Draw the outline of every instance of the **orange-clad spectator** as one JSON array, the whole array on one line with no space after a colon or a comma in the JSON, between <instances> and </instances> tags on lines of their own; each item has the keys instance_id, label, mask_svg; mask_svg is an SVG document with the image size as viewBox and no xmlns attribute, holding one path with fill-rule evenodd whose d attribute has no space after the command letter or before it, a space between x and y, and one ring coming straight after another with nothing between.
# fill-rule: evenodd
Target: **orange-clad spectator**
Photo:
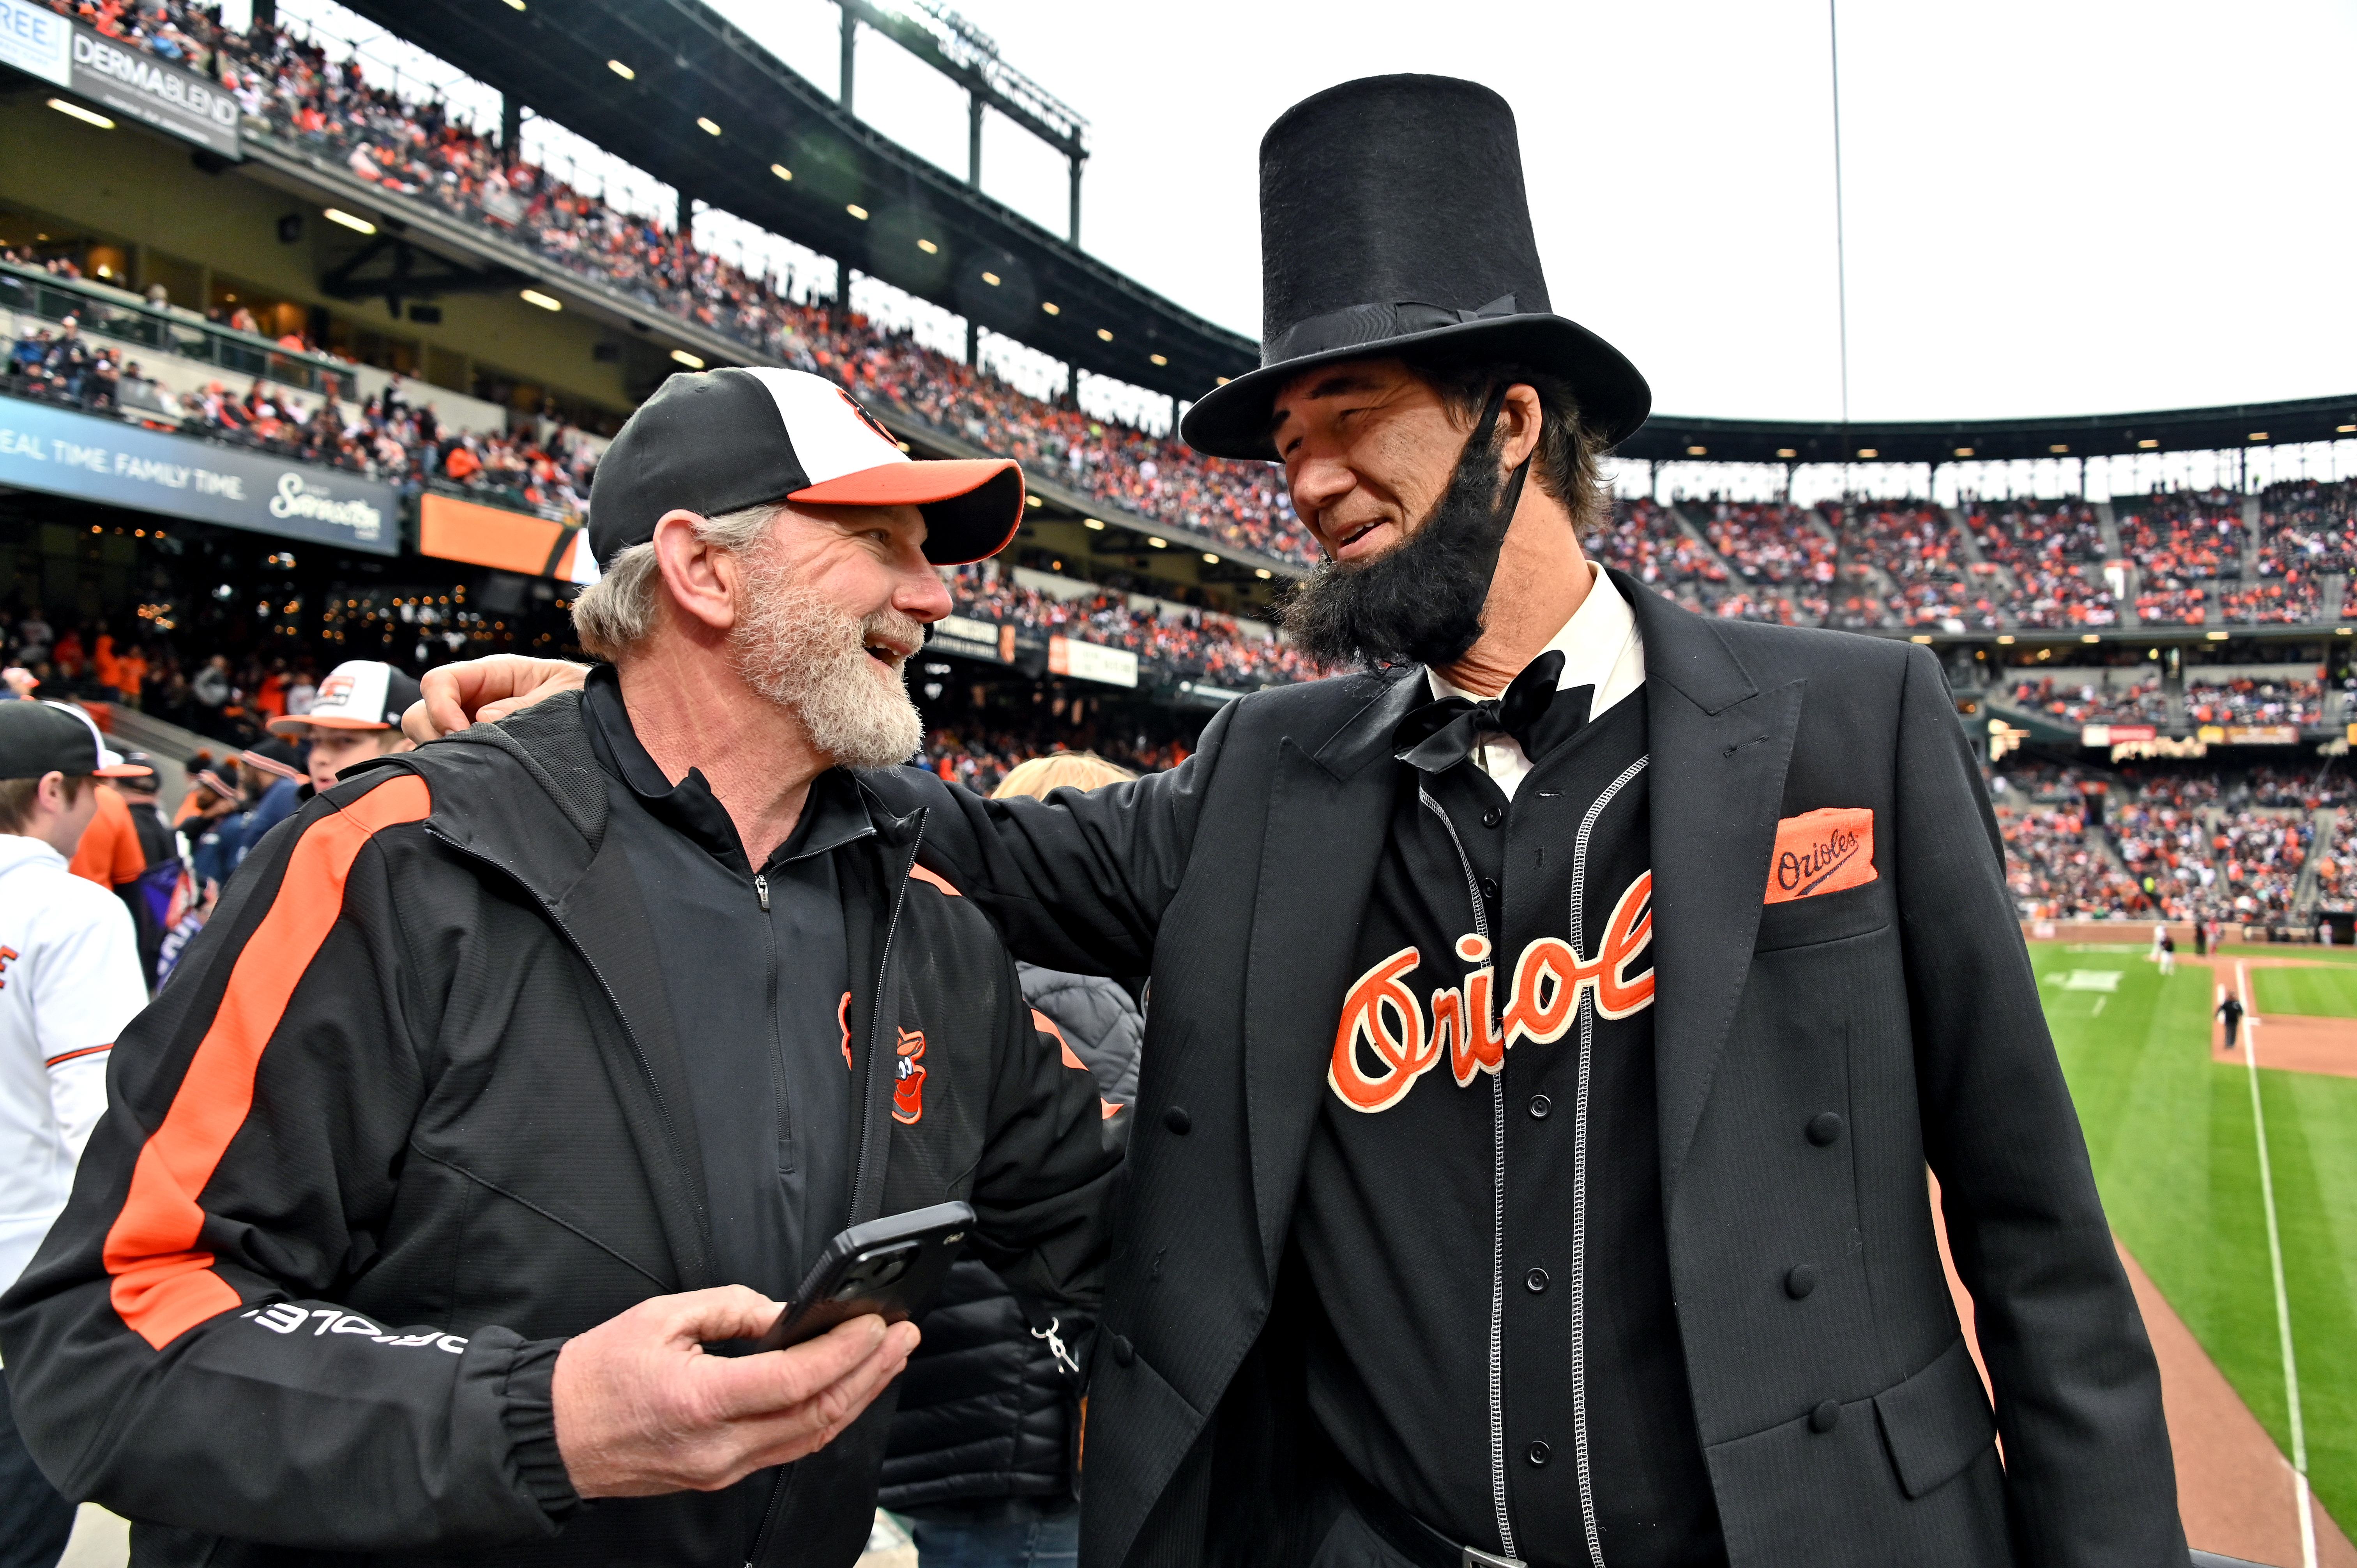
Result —
<instances>
[{"instance_id":1,"label":"orange-clad spectator","mask_svg":"<svg viewBox=\"0 0 2357 1568\"><path fill-rule=\"evenodd\" d=\"M282 660L274 666L262 681L257 692L254 706L264 716L265 725L271 720L286 716L288 679Z\"/></svg>"},{"instance_id":2,"label":"orange-clad spectator","mask_svg":"<svg viewBox=\"0 0 2357 1568\"><path fill-rule=\"evenodd\" d=\"M457 446L450 451L445 464L446 471L451 479L462 481L479 472L483 464L473 451L465 446Z\"/></svg>"},{"instance_id":3,"label":"orange-clad spectator","mask_svg":"<svg viewBox=\"0 0 2357 1568\"><path fill-rule=\"evenodd\" d=\"M86 661L86 650L78 629L70 628L58 640L52 650L51 659L59 675L70 682L80 675Z\"/></svg>"},{"instance_id":4,"label":"orange-clad spectator","mask_svg":"<svg viewBox=\"0 0 2357 1568\"><path fill-rule=\"evenodd\" d=\"M116 679L113 683L120 693L125 705L137 709L148 673L149 662L143 650L135 646L115 656Z\"/></svg>"},{"instance_id":5,"label":"orange-clad spectator","mask_svg":"<svg viewBox=\"0 0 2357 1568\"><path fill-rule=\"evenodd\" d=\"M102 630L92 644L91 665L93 677L102 687L119 689L118 670L112 634Z\"/></svg>"},{"instance_id":6,"label":"orange-clad spectator","mask_svg":"<svg viewBox=\"0 0 2357 1568\"><path fill-rule=\"evenodd\" d=\"M112 891L141 877L147 865L127 802L114 787L102 783L97 787L97 811L70 863L70 871Z\"/></svg>"}]
</instances>

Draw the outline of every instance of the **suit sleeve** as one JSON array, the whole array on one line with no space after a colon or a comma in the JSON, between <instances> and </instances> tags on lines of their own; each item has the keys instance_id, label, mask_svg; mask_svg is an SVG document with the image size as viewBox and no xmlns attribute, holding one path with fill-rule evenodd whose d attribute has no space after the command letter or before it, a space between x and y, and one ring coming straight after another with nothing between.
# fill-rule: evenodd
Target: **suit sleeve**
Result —
<instances>
[{"instance_id":1,"label":"suit sleeve","mask_svg":"<svg viewBox=\"0 0 2357 1568\"><path fill-rule=\"evenodd\" d=\"M898 811L928 810L920 862L952 882L985 911L1017 957L1045 966L1090 974L1127 975L1148 972L1160 918L1178 890L1192 850L1196 826L1238 703L1230 703L1206 725L1198 750L1175 769L1087 792L1060 788L1044 800L992 800L915 769L874 777L875 786Z\"/></svg>"},{"instance_id":2,"label":"suit sleeve","mask_svg":"<svg viewBox=\"0 0 2357 1568\"><path fill-rule=\"evenodd\" d=\"M393 858L429 811L427 785L413 773L382 773L317 801L252 859L161 994L125 1031L112 1057L111 1107L85 1153L71 1200L25 1276L0 1304L0 1333L17 1426L43 1470L65 1493L159 1525L325 1552L469 1549L544 1539L576 1507L555 1449L547 1388L559 1341L527 1342L499 1327L456 1334L449 1324L380 1322L342 1304L390 1221L409 1127L426 1089L425 1046L435 1036L443 978L418 972L403 940Z\"/></svg>"},{"instance_id":3,"label":"suit sleeve","mask_svg":"<svg viewBox=\"0 0 2357 1568\"><path fill-rule=\"evenodd\" d=\"M2018 1562L2031 1568L2186 1562L2157 1363L2101 1206L2082 1131L2050 1039L2005 881L2001 841L1943 677L1928 650L1911 650L1904 678L1898 756L1897 872L1926 1154L1938 1179L1956 1270L1971 1294L2004 1446L2009 1518Z\"/></svg>"}]
</instances>

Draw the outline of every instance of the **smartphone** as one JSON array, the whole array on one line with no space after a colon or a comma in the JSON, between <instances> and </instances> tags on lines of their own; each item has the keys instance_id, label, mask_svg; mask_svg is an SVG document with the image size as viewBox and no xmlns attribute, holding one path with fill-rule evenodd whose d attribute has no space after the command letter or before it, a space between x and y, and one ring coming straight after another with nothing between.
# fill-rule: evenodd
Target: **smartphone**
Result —
<instances>
[{"instance_id":1,"label":"smartphone","mask_svg":"<svg viewBox=\"0 0 2357 1568\"><path fill-rule=\"evenodd\" d=\"M888 1325L920 1315L940 1287L974 1221L974 1210L964 1202L951 1202L871 1220L837 1234L807 1275L795 1296L755 1347L757 1352L783 1348L817 1337L846 1320L870 1313L882 1316Z\"/></svg>"}]
</instances>

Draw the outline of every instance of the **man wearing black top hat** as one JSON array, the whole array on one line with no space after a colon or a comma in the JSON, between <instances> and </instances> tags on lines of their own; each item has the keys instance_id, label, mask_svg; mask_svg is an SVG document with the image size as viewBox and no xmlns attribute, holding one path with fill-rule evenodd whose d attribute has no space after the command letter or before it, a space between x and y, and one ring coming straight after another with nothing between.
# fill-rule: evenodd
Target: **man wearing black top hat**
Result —
<instances>
[{"instance_id":1,"label":"man wearing black top hat","mask_svg":"<svg viewBox=\"0 0 2357 1568\"><path fill-rule=\"evenodd\" d=\"M1397 76L1345 84L1297 105L1263 142L1265 365L1197 403L1183 433L1202 452L1282 460L1297 512L1329 554L1287 613L1306 647L1370 672L1248 695L1223 709L1178 770L1088 794L989 803L909 771L878 786L929 814L927 860L991 914L1020 957L1070 970L1154 974L1123 1247L1113 1265L1091 1395L1082 1557L1103 1568L1189 1563L1693 1568L1708 1565L2185 1563L2156 1365L2111 1240L2004 886L2000 842L1937 662L1910 644L1695 618L1581 556L1577 536L1608 516L1597 456L1642 423L1650 392L1618 351L1552 310L1532 238L1511 112L1467 81ZM1936 1171L1958 1271L1974 1294L1994 1412L1951 1305L1927 1196ZM546 672L520 664L427 680L428 703L502 698Z\"/></svg>"}]
</instances>

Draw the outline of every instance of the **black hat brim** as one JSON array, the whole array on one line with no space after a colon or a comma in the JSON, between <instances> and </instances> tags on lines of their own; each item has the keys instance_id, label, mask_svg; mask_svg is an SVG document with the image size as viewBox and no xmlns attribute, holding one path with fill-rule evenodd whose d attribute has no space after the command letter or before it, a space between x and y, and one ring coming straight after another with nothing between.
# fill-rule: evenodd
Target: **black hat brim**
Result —
<instances>
[{"instance_id":1,"label":"black hat brim","mask_svg":"<svg viewBox=\"0 0 2357 1568\"><path fill-rule=\"evenodd\" d=\"M1190 407L1181 424L1181 436L1193 449L1210 456L1240 459L1275 459L1269 429L1274 399L1284 383L1311 369L1351 360L1403 357L1485 360L1562 375L1580 400L1582 421L1610 447L1634 435L1651 413L1651 387L1631 361L1605 339L1567 318L1549 314L1527 314L1463 322L1324 350L1268 365L1216 387Z\"/></svg>"}]
</instances>

